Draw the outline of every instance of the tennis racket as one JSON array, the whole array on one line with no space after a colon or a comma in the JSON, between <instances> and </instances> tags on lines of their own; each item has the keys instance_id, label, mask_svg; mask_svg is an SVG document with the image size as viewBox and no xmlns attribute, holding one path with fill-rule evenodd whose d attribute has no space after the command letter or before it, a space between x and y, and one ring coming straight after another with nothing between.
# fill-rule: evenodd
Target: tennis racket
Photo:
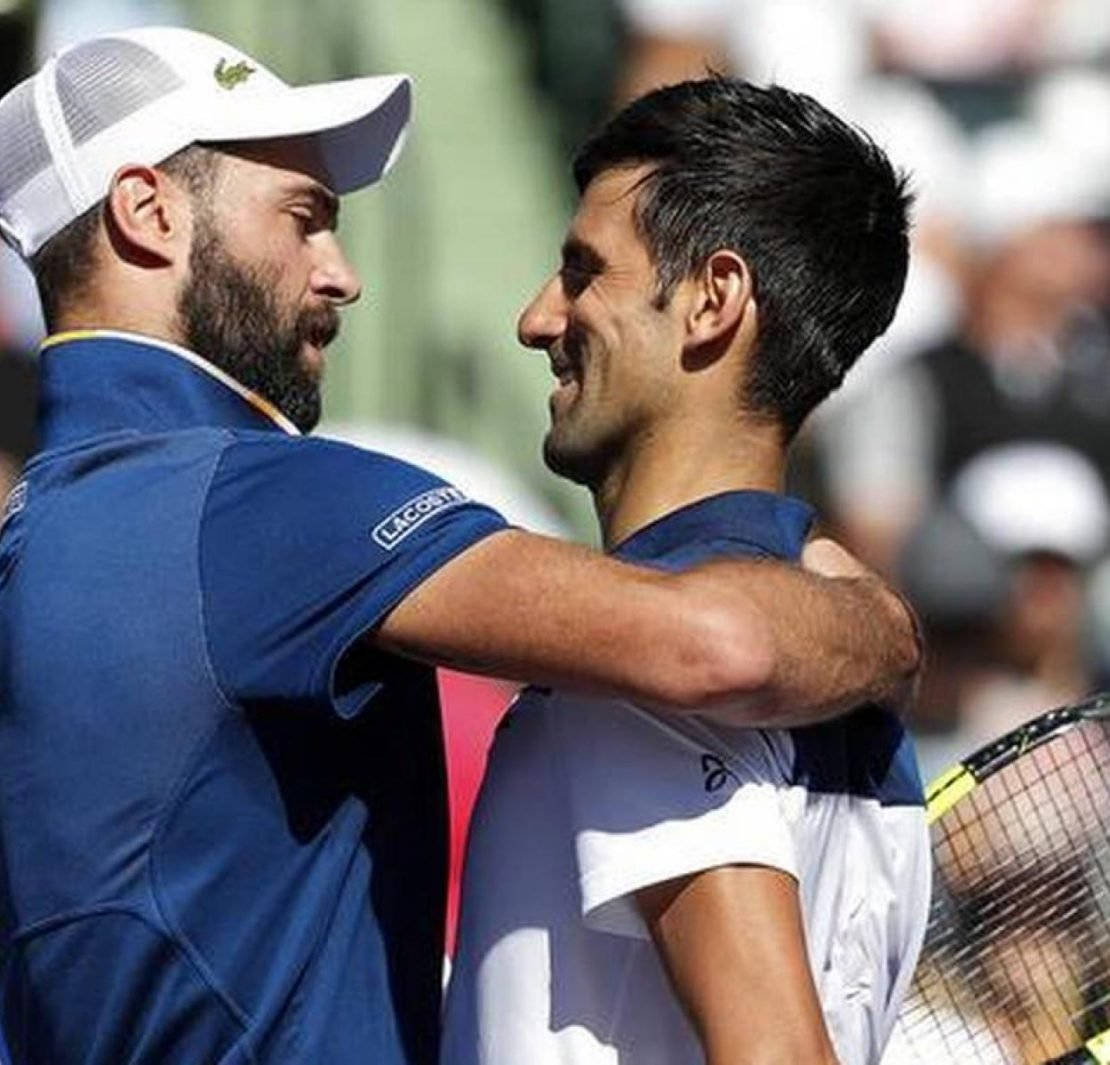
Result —
<instances>
[{"instance_id":1,"label":"tennis racket","mask_svg":"<svg viewBox=\"0 0 1110 1065\"><path fill-rule=\"evenodd\" d=\"M1045 713L986 746L938 778L927 790L927 813L933 839L934 881L930 917L920 960L885 1060L926 1065L1110 1065L1110 692Z\"/></svg>"}]
</instances>

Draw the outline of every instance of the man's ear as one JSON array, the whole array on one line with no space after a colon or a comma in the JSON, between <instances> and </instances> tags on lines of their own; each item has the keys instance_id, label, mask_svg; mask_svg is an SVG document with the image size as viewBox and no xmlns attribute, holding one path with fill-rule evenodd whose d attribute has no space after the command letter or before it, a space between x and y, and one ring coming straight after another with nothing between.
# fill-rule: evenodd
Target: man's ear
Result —
<instances>
[{"instance_id":1,"label":"man's ear","mask_svg":"<svg viewBox=\"0 0 1110 1065\"><path fill-rule=\"evenodd\" d=\"M119 169L113 176L106 201L104 215L109 237L116 252L121 258L136 265L151 267L170 265L187 257L191 241L192 209L187 194L163 173L153 167L130 164Z\"/></svg>"},{"instance_id":2,"label":"man's ear","mask_svg":"<svg viewBox=\"0 0 1110 1065\"><path fill-rule=\"evenodd\" d=\"M754 280L748 265L740 255L728 249L721 249L709 256L695 280L695 292L686 317L686 350L710 348L728 348L736 332L754 330L755 318Z\"/></svg>"}]
</instances>

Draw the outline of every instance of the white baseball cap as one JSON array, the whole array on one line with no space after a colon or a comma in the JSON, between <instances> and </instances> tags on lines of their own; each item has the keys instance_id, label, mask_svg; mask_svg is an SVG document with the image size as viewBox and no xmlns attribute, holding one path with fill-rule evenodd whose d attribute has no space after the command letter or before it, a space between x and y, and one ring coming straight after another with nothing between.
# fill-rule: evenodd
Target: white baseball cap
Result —
<instances>
[{"instance_id":1,"label":"white baseball cap","mask_svg":"<svg viewBox=\"0 0 1110 1065\"><path fill-rule=\"evenodd\" d=\"M970 460L955 478L951 489L954 506L986 543L1009 556L1039 551L1053 552L1083 566L1095 560L1105 551L1110 533L1110 499L1098 470L1088 458L1068 446L1048 441L1029 441L992 447Z\"/></svg>"},{"instance_id":2,"label":"white baseball cap","mask_svg":"<svg viewBox=\"0 0 1110 1065\"><path fill-rule=\"evenodd\" d=\"M45 242L107 195L113 174L124 164L154 165L194 142L221 142L311 136L318 144L335 192L341 194L376 182L391 167L402 145L411 107L411 86L407 75L373 76L299 87L290 86L249 56L211 36L184 28L160 27L123 31L80 43L51 56L41 69L0 98L0 235L27 259Z\"/></svg>"}]
</instances>

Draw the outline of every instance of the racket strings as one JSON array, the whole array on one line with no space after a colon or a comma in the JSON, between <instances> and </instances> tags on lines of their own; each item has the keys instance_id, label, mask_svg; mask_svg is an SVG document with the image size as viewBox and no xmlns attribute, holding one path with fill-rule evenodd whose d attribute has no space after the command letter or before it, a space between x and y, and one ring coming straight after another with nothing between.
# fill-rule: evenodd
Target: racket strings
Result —
<instances>
[{"instance_id":1,"label":"racket strings","mask_svg":"<svg viewBox=\"0 0 1110 1065\"><path fill-rule=\"evenodd\" d=\"M1090 719L1028 751L990 775L933 825L935 884L926 941L911 991L899 1017L897 1042L910 1062L960 1061L978 1065L1038 1065L1078 1047L1110 1023L1110 724Z\"/></svg>"}]
</instances>

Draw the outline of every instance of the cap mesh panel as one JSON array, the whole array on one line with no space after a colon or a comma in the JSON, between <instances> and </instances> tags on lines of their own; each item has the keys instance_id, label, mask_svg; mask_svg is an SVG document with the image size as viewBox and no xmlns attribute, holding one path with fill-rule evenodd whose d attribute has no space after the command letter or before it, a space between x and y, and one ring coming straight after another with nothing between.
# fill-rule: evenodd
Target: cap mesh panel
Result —
<instances>
[{"instance_id":1,"label":"cap mesh panel","mask_svg":"<svg viewBox=\"0 0 1110 1065\"><path fill-rule=\"evenodd\" d=\"M79 145L155 100L183 86L183 81L165 61L141 45L128 40L105 38L74 47L59 58L56 70L56 86L64 117L74 144Z\"/></svg>"},{"instance_id":2,"label":"cap mesh panel","mask_svg":"<svg viewBox=\"0 0 1110 1065\"><path fill-rule=\"evenodd\" d=\"M3 146L0 156L0 207L31 178L48 167L51 161L48 144L36 118L33 83L30 79L15 87L0 104L0 142Z\"/></svg>"}]
</instances>

